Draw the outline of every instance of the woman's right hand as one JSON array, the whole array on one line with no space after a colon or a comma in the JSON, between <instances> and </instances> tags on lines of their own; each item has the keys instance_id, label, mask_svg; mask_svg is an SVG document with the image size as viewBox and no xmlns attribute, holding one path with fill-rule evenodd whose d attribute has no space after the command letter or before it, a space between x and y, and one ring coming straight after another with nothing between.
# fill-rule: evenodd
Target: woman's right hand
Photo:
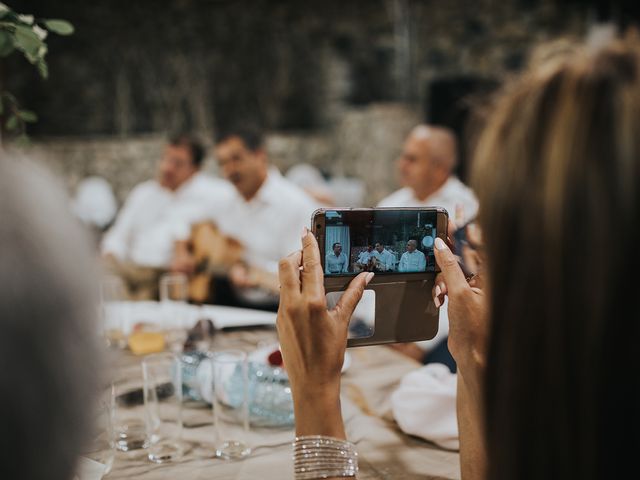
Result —
<instances>
[{"instance_id":1,"label":"woman's right hand","mask_svg":"<svg viewBox=\"0 0 640 480\"><path fill-rule=\"evenodd\" d=\"M281 260L279 266L279 277L281 285L281 295L277 321L277 328L284 362L291 386L295 413L297 435L327 435L344 439L339 399L341 370L344 360L349 320L369 280L373 277L373 273L362 273L354 278L336 306L331 311L327 308L320 254L315 237L305 229L302 239L302 249Z\"/></svg>"}]
</instances>

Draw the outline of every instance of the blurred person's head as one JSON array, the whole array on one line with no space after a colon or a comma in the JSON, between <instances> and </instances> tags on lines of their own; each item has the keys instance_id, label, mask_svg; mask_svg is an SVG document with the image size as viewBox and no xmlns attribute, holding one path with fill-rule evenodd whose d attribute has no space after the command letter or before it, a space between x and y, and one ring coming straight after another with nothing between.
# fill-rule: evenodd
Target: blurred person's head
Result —
<instances>
[{"instance_id":1,"label":"blurred person's head","mask_svg":"<svg viewBox=\"0 0 640 480\"><path fill-rule=\"evenodd\" d=\"M98 289L93 280L89 242L83 235L79 223L70 217L67 200L48 175L26 162L12 158L0 157L0 333L0 421L4 438L0 452L0 478L30 480L70 480L90 422L90 411L99 374L97 367L99 354L94 341L96 308L93 301Z\"/></svg>"},{"instance_id":2,"label":"blurred person's head","mask_svg":"<svg viewBox=\"0 0 640 480\"><path fill-rule=\"evenodd\" d=\"M408 241L406 247L407 251L411 253L417 249L417 241L412 239Z\"/></svg>"},{"instance_id":3,"label":"blurred person's head","mask_svg":"<svg viewBox=\"0 0 640 480\"><path fill-rule=\"evenodd\" d=\"M175 191L200 170L204 158L205 152L204 148L200 142L189 134L180 134L170 138L164 149L163 155L158 166L158 173L159 183L165 188Z\"/></svg>"},{"instance_id":4,"label":"blurred person's head","mask_svg":"<svg viewBox=\"0 0 640 480\"><path fill-rule=\"evenodd\" d=\"M342 249L342 247L340 243L334 243L332 247L334 252L337 256L341 253Z\"/></svg>"},{"instance_id":5,"label":"blurred person's head","mask_svg":"<svg viewBox=\"0 0 640 480\"><path fill-rule=\"evenodd\" d=\"M411 188L417 198L424 199L433 194L443 186L451 174L457 162L457 147L454 133L447 128L427 125L418 125L410 133L405 141L402 152L396 163L402 185Z\"/></svg>"},{"instance_id":6,"label":"blurred person's head","mask_svg":"<svg viewBox=\"0 0 640 480\"><path fill-rule=\"evenodd\" d=\"M380 253L384 250L384 246L380 243L376 243L375 245L375 249Z\"/></svg>"},{"instance_id":7,"label":"blurred person's head","mask_svg":"<svg viewBox=\"0 0 640 480\"><path fill-rule=\"evenodd\" d=\"M637 345L640 338L640 310L637 303L640 233L640 45L617 41L596 49L577 46L535 56L536 61L519 79L505 89L478 143L474 164L474 183L481 205L479 218L487 257L490 337L487 362L485 419L490 479L582 478L618 478L635 465L640 391L636 374L640 369Z\"/></svg>"},{"instance_id":8,"label":"blurred person's head","mask_svg":"<svg viewBox=\"0 0 640 480\"><path fill-rule=\"evenodd\" d=\"M269 165L262 134L257 128L251 127L223 130L216 139L215 154L223 176L233 184L241 195L247 200L253 198L267 178Z\"/></svg>"},{"instance_id":9,"label":"blurred person's head","mask_svg":"<svg viewBox=\"0 0 640 480\"><path fill-rule=\"evenodd\" d=\"M368 245L367 247L367 251L370 252L372 252L374 247L372 246L374 245Z\"/></svg>"}]
</instances>

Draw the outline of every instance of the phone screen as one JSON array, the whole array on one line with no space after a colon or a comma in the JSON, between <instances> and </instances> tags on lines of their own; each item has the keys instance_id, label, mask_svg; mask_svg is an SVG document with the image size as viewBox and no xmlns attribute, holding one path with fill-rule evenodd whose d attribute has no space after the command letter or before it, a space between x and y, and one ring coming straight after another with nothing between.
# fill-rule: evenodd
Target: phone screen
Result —
<instances>
[{"instance_id":1,"label":"phone screen","mask_svg":"<svg viewBox=\"0 0 640 480\"><path fill-rule=\"evenodd\" d=\"M324 271L327 276L354 275L366 271L389 274L400 274L426 272L435 272L436 266L433 250L434 241L438 234L437 229L438 212L434 210L409 210L396 209L392 210L325 210L325 246Z\"/></svg>"}]
</instances>

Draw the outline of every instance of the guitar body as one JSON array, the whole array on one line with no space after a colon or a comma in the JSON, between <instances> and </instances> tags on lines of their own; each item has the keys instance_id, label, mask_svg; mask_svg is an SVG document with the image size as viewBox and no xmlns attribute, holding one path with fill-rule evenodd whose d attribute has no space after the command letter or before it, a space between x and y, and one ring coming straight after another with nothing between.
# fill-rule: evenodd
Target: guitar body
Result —
<instances>
[{"instance_id":1,"label":"guitar body","mask_svg":"<svg viewBox=\"0 0 640 480\"><path fill-rule=\"evenodd\" d=\"M211 295L211 280L215 273L225 274L236 263L242 260L244 249L241 243L234 239L221 233L210 221L193 225L191 235L191 248L196 264L195 273L191 276L189 284L189 296L192 301L198 303L205 303Z\"/></svg>"},{"instance_id":2,"label":"guitar body","mask_svg":"<svg viewBox=\"0 0 640 480\"><path fill-rule=\"evenodd\" d=\"M195 262L195 271L189 282L189 297L192 302L199 303L205 303L212 296L212 280L215 275L228 276L233 266L243 263L244 249L243 245L235 239L224 234L210 221L193 225L190 239L191 249ZM277 275L254 267L245 266L245 271L247 286L259 288L273 295L279 295L279 283Z\"/></svg>"}]
</instances>

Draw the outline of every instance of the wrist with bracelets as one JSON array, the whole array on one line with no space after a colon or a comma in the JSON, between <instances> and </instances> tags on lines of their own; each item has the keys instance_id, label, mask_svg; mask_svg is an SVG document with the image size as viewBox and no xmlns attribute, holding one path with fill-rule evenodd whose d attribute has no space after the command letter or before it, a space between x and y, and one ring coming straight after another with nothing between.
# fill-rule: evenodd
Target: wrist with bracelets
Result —
<instances>
[{"instance_id":1,"label":"wrist with bracelets","mask_svg":"<svg viewBox=\"0 0 640 480\"><path fill-rule=\"evenodd\" d=\"M332 437L320 435L312 435L310 436L298 436L293 444L294 476L295 480L304 480L335 477L355 477L358 471L358 459L354 443Z\"/></svg>"}]
</instances>

